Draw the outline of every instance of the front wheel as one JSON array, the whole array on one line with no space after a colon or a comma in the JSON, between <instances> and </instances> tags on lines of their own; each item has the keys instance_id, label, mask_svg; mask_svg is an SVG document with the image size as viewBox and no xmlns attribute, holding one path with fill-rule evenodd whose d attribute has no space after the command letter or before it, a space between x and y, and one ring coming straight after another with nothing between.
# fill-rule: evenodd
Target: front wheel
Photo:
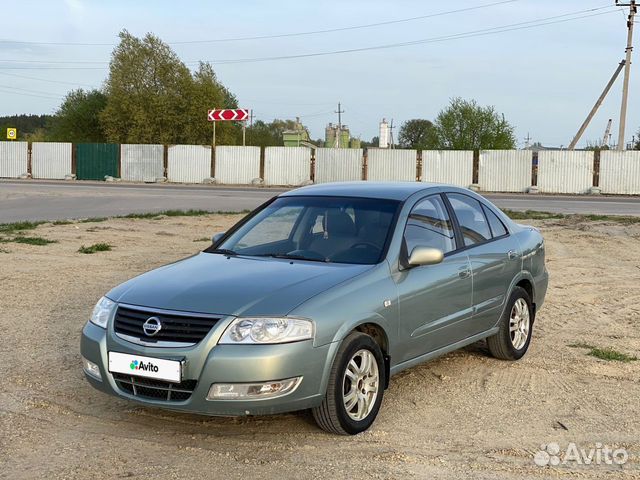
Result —
<instances>
[{"instance_id":1,"label":"front wheel","mask_svg":"<svg viewBox=\"0 0 640 480\"><path fill-rule=\"evenodd\" d=\"M337 353L330 373L327 391L321 405L312 410L316 423L327 432L344 435L354 435L365 431L373 424L382 403L385 381L385 367L382 353L376 342L368 335L357 332L353 332L344 339Z\"/></svg>"}]
</instances>

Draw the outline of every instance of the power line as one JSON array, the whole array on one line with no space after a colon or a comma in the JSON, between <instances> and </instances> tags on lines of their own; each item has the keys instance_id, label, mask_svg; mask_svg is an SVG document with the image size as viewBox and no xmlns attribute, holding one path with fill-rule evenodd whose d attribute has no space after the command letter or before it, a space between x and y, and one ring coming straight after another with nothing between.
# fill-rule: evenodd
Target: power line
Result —
<instances>
[{"instance_id":1,"label":"power line","mask_svg":"<svg viewBox=\"0 0 640 480\"><path fill-rule=\"evenodd\" d=\"M55 96L63 99L63 95L60 95L56 93L49 92L45 92L34 90L20 88L11 86L12 85L1 85L0 83L0 87L5 89L9 89L21 91L29 93L39 94L51 96Z\"/></svg>"},{"instance_id":2,"label":"power line","mask_svg":"<svg viewBox=\"0 0 640 480\"><path fill-rule=\"evenodd\" d=\"M95 85L91 85L74 82L70 82L53 80L40 78L21 75L17 74L7 73L0 72L0 75L4 76L8 76L18 78L31 80L64 85L69 85L73 86L80 87L96 88Z\"/></svg>"},{"instance_id":3,"label":"power line","mask_svg":"<svg viewBox=\"0 0 640 480\"><path fill-rule=\"evenodd\" d=\"M5 89L1 87L0 88L0 92L7 93L15 95L27 96L32 97L42 98L54 100L59 100L63 97L55 97L51 95L43 95L27 93L22 93L22 92Z\"/></svg>"},{"instance_id":4,"label":"power line","mask_svg":"<svg viewBox=\"0 0 640 480\"><path fill-rule=\"evenodd\" d=\"M616 10L610 10L605 12L591 13L605 9L616 8L608 5L595 8L522 22L466 32L397 43L349 49L280 56L217 60L209 60L209 62L218 65L242 63L248 63L316 57L402 47L422 44L437 43L453 40L463 39L528 29L563 23L612 13ZM21 61L31 63L41 63L46 65L34 67L10 67L0 66L0 69L9 70L50 69L101 69L101 67L53 67L48 64L64 64L68 63L83 64L87 63L91 64L100 63L106 64L109 62L87 62L75 61L71 62L59 61ZM19 63L19 60L0 60L0 62L10 62ZM194 65L200 62L185 62L186 65Z\"/></svg>"},{"instance_id":5,"label":"power line","mask_svg":"<svg viewBox=\"0 0 640 480\"><path fill-rule=\"evenodd\" d=\"M340 32L344 31L369 28L409 22L448 15L473 11L516 2L521 0L503 0L496 2L470 7L412 17L374 23L302 32L286 33L267 35L240 37L225 38L205 40L194 40L167 42L170 45L197 44L206 43L214 43L282 38ZM66 46L114 46L117 44L109 43L87 43L65 42L43 42L12 40L0 40L0 43L31 45Z\"/></svg>"}]
</instances>

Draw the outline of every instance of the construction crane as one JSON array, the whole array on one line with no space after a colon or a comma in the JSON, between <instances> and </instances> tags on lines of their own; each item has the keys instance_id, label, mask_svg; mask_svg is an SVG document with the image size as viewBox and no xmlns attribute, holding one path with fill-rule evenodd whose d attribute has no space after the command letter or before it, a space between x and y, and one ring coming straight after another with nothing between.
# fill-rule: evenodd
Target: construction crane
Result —
<instances>
[{"instance_id":1,"label":"construction crane","mask_svg":"<svg viewBox=\"0 0 640 480\"><path fill-rule=\"evenodd\" d=\"M605 131L603 139L602 146L608 148L610 145L611 134L612 124L612 119L609 119Z\"/></svg>"}]
</instances>

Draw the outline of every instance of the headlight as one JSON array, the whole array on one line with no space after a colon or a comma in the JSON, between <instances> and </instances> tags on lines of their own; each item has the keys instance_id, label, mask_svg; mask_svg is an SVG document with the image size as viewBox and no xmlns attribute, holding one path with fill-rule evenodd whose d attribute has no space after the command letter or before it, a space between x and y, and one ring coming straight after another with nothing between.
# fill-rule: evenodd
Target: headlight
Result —
<instances>
[{"instance_id":1,"label":"headlight","mask_svg":"<svg viewBox=\"0 0 640 480\"><path fill-rule=\"evenodd\" d=\"M106 328L108 320L111 314L116 307L116 303L105 297L102 297L97 303L93 311L92 315L90 319L91 323L103 328Z\"/></svg>"},{"instance_id":2,"label":"headlight","mask_svg":"<svg viewBox=\"0 0 640 480\"><path fill-rule=\"evenodd\" d=\"M240 318L233 321L227 328L218 343L221 344L272 344L294 342L313 338L314 330L314 326L311 320L292 318Z\"/></svg>"}]
</instances>

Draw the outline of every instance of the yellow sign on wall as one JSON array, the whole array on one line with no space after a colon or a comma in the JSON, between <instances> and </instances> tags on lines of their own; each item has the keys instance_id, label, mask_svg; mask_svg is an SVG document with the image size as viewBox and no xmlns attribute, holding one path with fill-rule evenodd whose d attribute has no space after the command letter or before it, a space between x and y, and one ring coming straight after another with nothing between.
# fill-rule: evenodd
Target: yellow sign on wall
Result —
<instances>
[{"instance_id":1,"label":"yellow sign on wall","mask_svg":"<svg viewBox=\"0 0 640 480\"><path fill-rule=\"evenodd\" d=\"M17 129L15 128L8 128L7 131L7 139L10 140L16 140L17 138Z\"/></svg>"}]
</instances>

